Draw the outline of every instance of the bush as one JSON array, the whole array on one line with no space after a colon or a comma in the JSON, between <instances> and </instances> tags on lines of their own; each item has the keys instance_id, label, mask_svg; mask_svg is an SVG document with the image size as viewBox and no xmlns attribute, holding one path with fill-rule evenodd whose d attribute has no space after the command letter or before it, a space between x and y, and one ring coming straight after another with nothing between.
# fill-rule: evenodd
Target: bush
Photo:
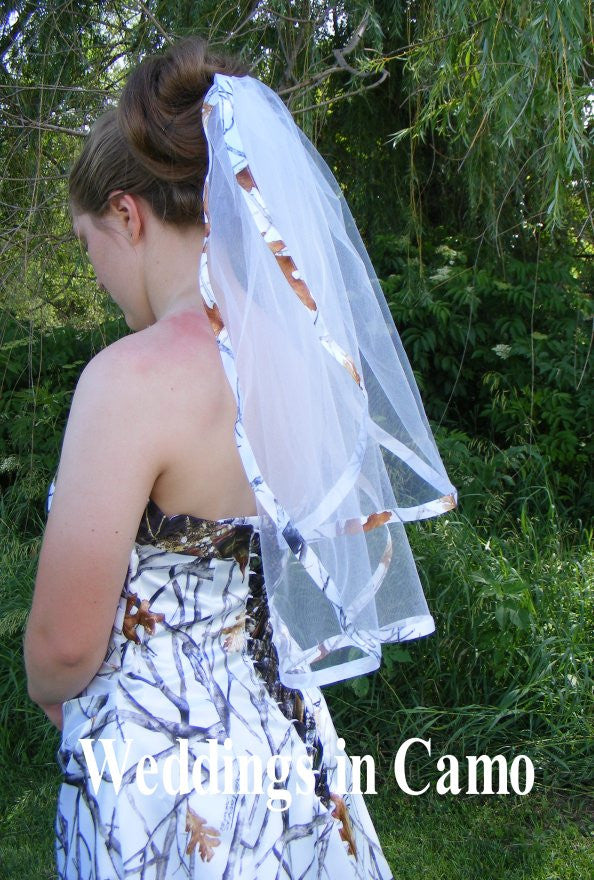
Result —
<instances>
[{"instance_id":1,"label":"bush","mask_svg":"<svg viewBox=\"0 0 594 880\"><path fill-rule=\"evenodd\" d=\"M11 505L11 514L27 534L38 534L38 523L29 521L32 510L42 516L49 482L57 469L63 432L76 382L85 365L98 350L122 335L123 321L107 321L90 332L66 326L45 333L33 328L24 327L20 322L5 315L3 330L3 341L0 350L0 374L3 378L0 400L0 488Z\"/></svg>"},{"instance_id":2,"label":"bush","mask_svg":"<svg viewBox=\"0 0 594 880\"><path fill-rule=\"evenodd\" d=\"M545 485L567 515L586 517L588 500L594 493L591 463L594 457L594 442L591 430L593 391L592 373L587 371L591 329L591 303L585 291L585 270L575 268L576 259L551 251L532 261L508 255L504 264L489 263L471 265L472 242L445 236L436 229L434 241L423 241L422 257L407 239L385 234L375 239L375 260L383 279L384 290L418 381L429 418L451 429L449 446L461 439L483 458L481 477L485 485L511 497L522 484Z\"/></svg>"}]
</instances>

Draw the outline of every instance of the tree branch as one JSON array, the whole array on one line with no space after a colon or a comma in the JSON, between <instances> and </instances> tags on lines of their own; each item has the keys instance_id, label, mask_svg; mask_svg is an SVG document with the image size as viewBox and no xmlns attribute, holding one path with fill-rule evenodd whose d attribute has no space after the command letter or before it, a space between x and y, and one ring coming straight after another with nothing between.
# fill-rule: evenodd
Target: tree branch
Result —
<instances>
[{"instance_id":1,"label":"tree branch","mask_svg":"<svg viewBox=\"0 0 594 880\"><path fill-rule=\"evenodd\" d=\"M142 1L143 0L138 0L138 4L143 12L152 23L167 42L170 45L174 42L171 36L167 33L163 27L154 15Z\"/></svg>"},{"instance_id":2,"label":"tree branch","mask_svg":"<svg viewBox=\"0 0 594 880\"><path fill-rule=\"evenodd\" d=\"M364 92L375 88L382 84L389 75L388 71L384 70L378 80L373 83L361 86L359 89L339 95L327 100L302 108L297 108L291 112L294 114L302 113L319 108L320 107L330 105L340 100L353 97Z\"/></svg>"},{"instance_id":3,"label":"tree branch","mask_svg":"<svg viewBox=\"0 0 594 880\"><path fill-rule=\"evenodd\" d=\"M367 10L347 44L341 49L335 49L333 53L337 64L315 74L305 81L277 90L279 95L284 96L300 90L304 90L316 85L335 73L341 72L345 70L355 76L362 78L373 74L367 71L361 71L349 65L344 56L352 53L358 46L364 34L370 15L369 10ZM373 88L383 82L386 77L382 76L382 78L367 88Z\"/></svg>"},{"instance_id":4,"label":"tree branch","mask_svg":"<svg viewBox=\"0 0 594 880\"><path fill-rule=\"evenodd\" d=\"M76 129L44 122L22 119L13 124L9 123L11 127L27 129L46 130L83 138L87 136L88 132L83 129Z\"/></svg>"}]
</instances>

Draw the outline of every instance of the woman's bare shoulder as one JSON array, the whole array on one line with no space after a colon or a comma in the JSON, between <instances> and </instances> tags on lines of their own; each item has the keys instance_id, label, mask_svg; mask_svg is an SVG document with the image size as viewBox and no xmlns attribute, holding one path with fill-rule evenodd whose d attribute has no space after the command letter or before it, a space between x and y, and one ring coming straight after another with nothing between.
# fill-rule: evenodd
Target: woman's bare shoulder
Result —
<instances>
[{"instance_id":1,"label":"woman's bare shoulder","mask_svg":"<svg viewBox=\"0 0 594 880\"><path fill-rule=\"evenodd\" d=\"M98 384L105 385L114 392L137 393L145 389L155 396L162 390L168 392L185 386L184 378L191 379L190 386L203 392L217 384L221 376L221 363L215 338L205 315L192 310L162 319L144 330L125 336L103 349L89 361L81 376L81 385L92 388Z\"/></svg>"}]
</instances>

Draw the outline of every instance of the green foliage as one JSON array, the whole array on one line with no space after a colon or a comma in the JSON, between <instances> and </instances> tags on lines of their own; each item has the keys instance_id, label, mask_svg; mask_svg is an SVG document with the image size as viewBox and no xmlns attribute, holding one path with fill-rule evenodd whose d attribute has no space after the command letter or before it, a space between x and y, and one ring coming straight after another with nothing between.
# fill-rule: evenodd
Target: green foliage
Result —
<instances>
[{"instance_id":1,"label":"green foliage","mask_svg":"<svg viewBox=\"0 0 594 880\"><path fill-rule=\"evenodd\" d=\"M588 361L591 355L592 324L591 301L585 290L589 279L572 256L543 250L533 260L511 252L502 263L488 259L471 265L472 243L465 238L448 236L444 230L435 230L431 240L424 239L422 249L413 247L406 238L385 234L374 239L374 250L385 293L415 372L429 417L449 428L440 444L466 503L477 504L484 492L517 497L521 485L541 486L537 504L550 492L566 510L587 517L588 498L594 494L591 464L594 453L592 431L594 389Z\"/></svg>"},{"instance_id":2,"label":"green foliage","mask_svg":"<svg viewBox=\"0 0 594 880\"><path fill-rule=\"evenodd\" d=\"M31 511L42 512L49 482L57 467L62 437L72 394L80 372L96 351L123 334L123 320L107 322L94 330L85 332L66 326L47 334L25 326L5 315L0 353L0 373L3 377L3 392L0 398L0 484L4 497L12 502L11 514L23 529L32 528L32 534L38 534L39 520L29 524Z\"/></svg>"},{"instance_id":3,"label":"green foliage","mask_svg":"<svg viewBox=\"0 0 594 880\"><path fill-rule=\"evenodd\" d=\"M457 188L464 186L468 209L467 224L481 222L495 239L509 226L516 228L520 219L551 230L567 226L574 192L585 198L591 175L592 94L589 67L592 61L591 4L582 0L507 2L479 0L470 4L462 0L421 1L408 4L407 13L414 38L408 47L393 57L403 61L411 121L392 136L395 144L411 138L411 152L431 140L438 154L448 158L457 173Z\"/></svg>"},{"instance_id":4,"label":"green foliage","mask_svg":"<svg viewBox=\"0 0 594 880\"><path fill-rule=\"evenodd\" d=\"M42 754L50 761L55 740L49 725L42 720L39 709L32 704L27 694L25 673L22 656L22 641L27 617L30 606L40 539L24 539L14 527L12 521L12 507L4 502L0 508L0 561L3 571L0 587L0 769L15 762L39 759ZM40 534L42 522L39 516L37 522Z\"/></svg>"}]
</instances>

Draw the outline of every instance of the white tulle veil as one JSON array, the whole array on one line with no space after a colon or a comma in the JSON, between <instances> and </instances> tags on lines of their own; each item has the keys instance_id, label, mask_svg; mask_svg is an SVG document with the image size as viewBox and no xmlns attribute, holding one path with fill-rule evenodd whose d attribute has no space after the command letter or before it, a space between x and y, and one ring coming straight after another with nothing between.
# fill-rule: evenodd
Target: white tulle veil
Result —
<instances>
[{"instance_id":1,"label":"white tulle veil","mask_svg":"<svg viewBox=\"0 0 594 880\"><path fill-rule=\"evenodd\" d=\"M240 454L257 499L263 567L282 682L291 687L320 685L376 669L380 663L380 643L409 640L429 634L434 628L402 523L443 513L456 505L456 491L447 477L426 418L413 374L378 282L350 212L332 173L274 92L255 78L217 75L203 103L204 128L209 147L209 169L205 189L207 232L200 273L201 289L228 378L238 401L236 437Z\"/></svg>"}]
</instances>

